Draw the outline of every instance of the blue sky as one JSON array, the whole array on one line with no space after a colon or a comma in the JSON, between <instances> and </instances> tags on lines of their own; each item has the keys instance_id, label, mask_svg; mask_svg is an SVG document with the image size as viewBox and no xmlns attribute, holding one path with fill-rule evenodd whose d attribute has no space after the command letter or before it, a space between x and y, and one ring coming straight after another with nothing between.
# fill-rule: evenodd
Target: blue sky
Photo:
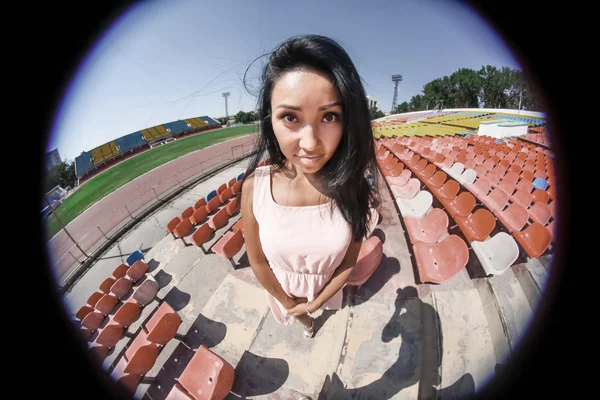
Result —
<instances>
[{"instance_id":1,"label":"blue sky","mask_svg":"<svg viewBox=\"0 0 600 400\"><path fill-rule=\"evenodd\" d=\"M194 1L175 0L142 2L130 9L115 22L88 52L66 92L47 149L58 148L61 158L71 161L79 154L118 137L162 123L204 115L219 117L226 115L222 92L229 91L229 114L253 110L257 100L246 92L242 83L244 71L256 57L268 52L290 36L313 33L329 36L340 42L350 55L364 81L366 92L378 98L383 109L391 108L393 93L392 74L403 74L403 81L399 85L398 102L409 101L412 96L421 92L425 83L463 68L479 69L484 64L519 68L519 64L503 42L481 17L465 6L448 0L328 1L303 0L298 2L250 0ZM259 64L249 70L251 78L256 76ZM250 85L256 86L256 79L250 79Z\"/></svg>"}]
</instances>

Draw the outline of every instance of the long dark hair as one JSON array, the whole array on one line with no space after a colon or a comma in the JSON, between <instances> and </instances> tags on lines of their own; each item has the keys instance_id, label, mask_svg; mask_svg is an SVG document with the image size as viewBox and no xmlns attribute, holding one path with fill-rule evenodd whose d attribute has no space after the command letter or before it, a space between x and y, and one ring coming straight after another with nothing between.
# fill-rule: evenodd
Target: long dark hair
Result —
<instances>
[{"instance_id":1,"label":"long dark hair","mask_svg":"<svg viewBox=\"0 0 600 400\"><path fill-rule=\"evenodd\" d=\"M326 195L331 198L338 207L346 221L350 224L354 241L360 241L367 235L370 207L377 207L379 203L376 156L367 100L360 76L346 51L336 41L316 34L290 38L274 50L262 72L262 83L258 98L258 111L261 127L256 146L257 150L244 177L251 175L262 159L269 159L269 163L280 168L284 166L285 158L279 147L271 122L271 97L274 84L282 74L301 68L308 68L319 71L329 76L341 96L343 115L343 132L341 140L332 158L319 170L318 175L324 184ZM367 179L367 174L372 178L371 185Z\"/></svg>"}]
</instances>

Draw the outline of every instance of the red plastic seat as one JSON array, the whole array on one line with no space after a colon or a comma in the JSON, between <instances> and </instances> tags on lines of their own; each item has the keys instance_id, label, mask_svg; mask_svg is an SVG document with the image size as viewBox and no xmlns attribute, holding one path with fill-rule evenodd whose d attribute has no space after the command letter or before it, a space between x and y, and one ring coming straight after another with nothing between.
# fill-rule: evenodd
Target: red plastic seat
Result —
<instances>
[{"instance_id":1,"label":"red plastic seat","mask_svg":"<svg viewBox=\"0 0 600 400\"><path fill-rule=\"evenodd\" d=\"M138 302L142 306L149 304L155 297L159 289L159 286L157 282L151 279L147 279L139 285L134 291L132 298Z\"/></svg>"},{"instance_id":2,"label":"red plastic seat","mask_svg":"<svg viewBox=\"0 0 600 400\"><path fill-rule=\"evenodd\" d=\"M510 197L510 199L513 203L517 203L521 205L527 209L533 200L533 198L532 194L521 189L517 189Z\"/></svg>"},{"instance_id":3,"label":"red plastic seat","mask_svg":"<svg viewBox=\"0 0 600 400\"><path fill-rule=\"evenodd\" d=\"M534 202L534 204L527 210L529 214L529 218L534 221L543 225L546 225L550 219L552 214L549 207L545 203L539 202Z\"/></svg>"},{"instance_id":4,"label":"red plastic seat","mask_svg":"<svg viewBox=\"0 0 600 400\"><path fill-rule=\"evenodd\" d=\"M241 205L240 201L240 197L235 197L229 202L225 208L227 210L227 214L230 216L234 216L235 215L240 211Z\"/></svg>"},{"instance_id":5,"label":"red plastic seat","mask_svg":"<svg viewBox=\"0 0 600 400\"><path fill-rule=\"evenodd\" d=\"M232 194L236 195L241 189L241 188L243 181L241 180L239 181L237 181L232 188Z\"/></svg>"},{"instance_id":6,"label":"red plastic seat","mask_svg":"<svg viewBox=\"0 0 600 400\"><path fill-rule=\"evenodd\" d=\"M443 184L441 188L437 189L438 188L431 188L439 198L450 200L454 199L458 193L460 189L460 184L456 180L450 179Z\"/></svg>"},{"instance_id":7,"label":"red plastic seat","mask_svg":"<svg viewBox=\"0 0 600 400\"><path fill-rule=\"evenodd\" d=\"M460 272L466 265L468 261L469 255L468 247L462 239L455 235L450 235L438 243L431 244L420 242L413 245L414 253L421 282L441 283L450 279Z\"/></svg>"},{"instance_id":8,"label":"red plastic seat","mask_svg":"<svg viewBox=\"0 0 600 400\"><path fill-rule=\"evenodd\" d=\"M438 170L432 177L425 182L430 188L435 187L439 188L443 185L447 178L447 174L444 171Z\"/></svg>"},{"instance_id":9,"label":"red plastic seat","mask_svg":"<svg viewBox=\"0 0 600 400\"><path fill-rule=\"evenodd\" d=\"M181 375L176 381L190 394L196 394L195 399L225 399L229 394L232 388L234 380L234 369L228 362L210 350L204 344L199 347Z\"/></svg>"},{"instance_id":10,"label":"red plastic seat","mask_svg":"<svg viewBox=\"0 0 600 400\"><path fill-rule=\"evenodd\" d=\"M202 245L208 241L212 236L214 232L207 222L199 226L189 239L191 243L200 248L205 252L206 252Z\"/></svg>"},{"instance_id":11,"label":"red plastic seat","mask_svg":"<svg viewBox=\"0 0 600 400\"><path fill-rule=\"evenodd\" d=\"M228 188L232 188L233 186L236 182L237 181L235 177L233 178L228 182L227 186Z\"/></svg>"},{"instance_id":12,"label":"red plastic seat","mask_svg":"<svg viewBox=\"0 0 600 400\"><path fill-rule=\"evenodd\" d=\"M206 206L206 201L204 197L202 197L194 204L193 208L195 211Z\"/></svg>"},{"instance_id":13,"label":"red plastic seat","mask_svg":"<svg viewBox=\"0 0 600 400\"><path fill-rule=\"evenodd\" d=\"M226 259L230 260L234 268L236 268L235 262L232 259L241 249L243 247L244 241L242 230L238 230L236 231L229 231L213 246L211 250L216 254Z\"/></svg>"},{"instance_id":14,"label":"red plastic seat","mask_svg":"<svg viewBox=\"0 0 600 400\"><path fill-rule=\"evenodd\" d=\"M497 188L492 190L489 194L480 198L481 202L491 211L496 210L502 210L506 207L507 203L508 205L509 195L504 191Z\"/></svg>"},{"instance_id":15,"label":"red plastic seat","mask_svg":"<svg viewBox=\"0 0 600 400\"><path fill-rule=\"evenodd\" d=\"M121 306L113 316L113 320L124 327L128 327L129 326L138 319L141 313L141 308L140 304L132 297L131 297L121 305Z\"/></svg>"},{"instance_id":16,"label":"red plastic seat","mask_svg":"<svg viewBox=\"0 0 600 400\"><path fill-rule=\"evenodd\" d=\"M180 219L181 217L181 220L187 219L193 215L194 211L193 207L187 207L182 213Z\"/></svg>"},{"instance_id":17,"label":"red plastic seat","mask_svg":"<svg viewBox=\"0 0 600 400\"><path fill-rule=\"evenodd\" d=\"M136 282L141 279L142 276L147 272L149 268L147 264L142 260L138 260L131 266L127 272L127 276L134 282Z\"/></svg>"},{"instance_id":18,"label":"red plastic seat","mask_svg":"<svg viewBox=\"0 0 600 400\"><path fill-rule=\"evenodd\" d=\"M115 280L115 281L125 276L127 271L129 268L130 267L126 264L122 263L113 271L112 276Z\"/></svg>"},{"instance_id":19,"label":"red plastic seat","mask_svg":"<svg viewBox=\"0 0 600 400\"><path fill-rule=\"evenodd\" d=\"M549 196L547 192L541 189L535 189L532 194L532 198L534 203L538 203L547 204L548 200L549 200Z\"/></svg>"},{"instance_id":20,"label":"red plastic seat","mask_svg":"<svg viewBox=\"0 0 600 400\"><path fill-rule=\"evenodd\" d=\"M201 207L196 210L190 218L190 222L194 225L196 225L200 223L206 219L208 215L208 213L205 207Z\"/></svg>"},{"instance_id":21,"label":"red plastic seat","mask_svg":"<svg viewBox=\"0 0 600 400\"><path fill-rule=\"evenodd\" d=\"M529 218L528 212L525 207L518 203L511 203L505 210L499 211L497 210L493 212L496 217L502 222L507 229L510 234L514 231L519 231L526 225Z\"/></svg>"},{"instance_id":22,"label":"red plastic seat","mask_svg":"<svg viewBox=\"0 0 600 400\"><path fill-rule=\"evenodd\" d=\"M100 291L97 291L91 294L86 303L92 307L95 307L96 303L105 295L104 293Z\"/></svg>"},{"instance_id":23,"label":"red plastic seat","mask_svg":"<svg viewBox=\"0 0 600 400\"><path fill-rule=\"evenodd\" d=\"M227 188L220 194L218 196L222 204L229 200L233 195L231 189L232 188Z\"/></svg>"},{"instance_id":24,"label":"red plastic seat","mask_svg":"<svg viewBox=\"0 0 600 400\"><path fill-rule=\"evenodd\" d=\"M119 302L119 298L113 294L105 294L96 304L95 309L101 312L105 315L107 315L111 313Z\"/></svg>"},{"instance_id":25,"label":"red plastic seat","mask_svg":"<svg viewBox=\"0 0 600 400\"><path fill-rule=\"evenodd\" d=\"M79 309L75 315L75 316L78 320L82 321L87 315L95 310L94 308L88 305L84 305Z\"/></svg>"},{"instance_id":26,"label":"red plastic seat","mask_svg":"<svg viewBox=\"0 0 600 400\"><path fill-rule=\"evenodd\" d=\"M147 333L146 340L159 345L165 345L177 335L177 331L182 321L182 320L178 313L165 301L161 305L146 324L144 327Z\"/></svg>"},{"instance_id":27,"label":"red plastic seat","mask_svg":"<svg viewBox=\"0 0 600 400\"><path fill-rule=\"evenodd\" d=\"M158 345L152 342L147 339L147 334L142 328L125 352L125 358L128 362L123 370L124 373L142 376L146 374L153 366L156 361L159 352Z\"/></svg>"},{"instance_id":28,"label":"red plastic seat","mask_svg":"<svg viewBox=\"0 0 600 400\"><path fill-rule=\"evenodd\" d=\"M168 233L173 233L178 225L181 223L181 219L178 215L178 217L173 218L167 225L166 229Z\"/></svg>"},{"instance_id":29,"label":"red plastic seat","mask_svg":"<svg viewBox=\"0 0 600 400\"><path fill-rule=\"evenodd\" d=\"M133 285L133 281L125 277L118 279L111 287L109 292L113 293L119 300L126 296L131 289Z\"/></svg>"},{"instance_id":30,"label":"red plastic seat","mask_svg":"<svg viewBox=\"0 0 600 400\"><path fill-rule=\"evenodd\" d=\"M166 400L195 400L195 398L190 395L180 384L176 383L172 388L171 390L165 399Z\"/></svg>"},{"instance_id":31,"label":"red plastic seat","mask_svg":"<svg viewBox=\"0 0 600 400\"><path fill-rule=\"evenodd\" d=\"M496 221L491 212L485 209L480 208L468 216L464 217L457 216L454 218L466 238L468 242L477 241L484 241L491 233L495 227Z\"/></svg>"},{"instance_id":32,"label":"red plastic seat","mask_svg":"<svg viewBox=\"0 0 600 400\"><path fill-rule=\"evenodd\" d=\"M229 215L226 208L222 208L215 214L209 218L208 222L207 222L211 229L215 231L225 226L226 225L229 218Z\"/></svg>"},{"instance_id":33,"label":"red plastic seat","mask_svg":"<svg viewBox=\"0 0 600 400\"><path fill-rule=\"evenodd\" d=\"M513 236L517 242L521 245L530 258L539 258L548 248L552 241L552 232L543 225L536 222L534 222L522 231L518 232L513 232Z\"/></svg>"},{"instance_id":34,"label":"red plastic seat","mask_svg":"<svg viewBox=\"0 0 600 400\"><path fill-rule=\"evenodd\" d=\"M124 329L123 325L119 324L112 319L106 324L106 326L100 330L95 340L95 342L103 346L110 348L115 347L119 340L123 337Z\"/></svg>"},{"instance_id":35,"label":"red plastic seat","mask_svg":"<svg viewBox=\"0 0 600 400\"><path fill-rule=\"evenodd\" d=\"M476 204L476 200L474 196L470 193L465 191L456 196L452 201L446 202L445 206L448 211L452 217L457 216L461 216L466 217L471 213L474 208Z\"/></svg>"},{"instance_id":36,"label":"red plastic seat","mask_svg":"<svg viewBox=\"0 0 600 400\"><path fill-rule=\"evenodd\" d=\"M179 223L173 232L174 236L177 238L181 238L185 236L189 233L193 226L192 223L189 218L186 218Z\"/></svg>"},{"instance_id":37,"label":"red plastic seat","mask_svg":"<svg viewBox=\"0 0 600 400\"><path fill-rule=\"evenodd\" d=\"M408 169L404 169L400 174L400 175L395 177L387 176L386 178L387 182L391 185L395 185L400 186L404 185L407 183L411 176L411 171Z\"/></svg>"},{"instance_id":38,"label":"red plastic seat","mask_svg":"<svg viewBox=\"0 0 600 400\"><path fill-rule=\"evenodd\" d=\"M205 207L207 212L209 215L219 208L220 204L220 200L218 196L215 196L215 197L211 199Z\"/></svg>"},{"instance_id":39,"label":"red plastic seat","mask_svg":"<svg viewBox=\"0 0 600 400\"><path fill-rule=\"evenodd\" d=\"M449 221L447 214L441 208L434 208L423 216L419 218L411 216L404 217L404 221L412 244L420 242L433 244L438 242L443 235L447 232Z\"/></svg>"},{"instance_id":40,"label":"red plastic seat","mask_svg":"<svg viewBox=\"0 0 600 400\"><path fill-rule=\"evenodd\" d=\"M81 326L90 330L92 333L97 330L104 320L106 316L104 313L97 310L89 313L85 316L81 322Z\"/></svg>"},{"instance_id":41,"label":"red plastic seat","mask_svg":"<svg viewBox=\"0 0 600 400\"><path fill-rule=\"evenodd\" d=\"M243 232L243 217L240 217L236 223L232 226L232 229L234 232L238 230L242 230L242 234Z\"/></svg>"},{"instance_id":42,"label":"red plastic seat","mask_svg":"<svg viewBox=\"0 0 600 400\"><path fill-rule=\"evenodd\" d=\"M356 264L346 282L347 285L356 286L360 286L366 282L377 268L379 265L383 256L383 249L381 241L377 236L373 236L362 242Z\"/></svg>"},{"instance_id":43,"label":"red plastic seat","mask_svg":"<svg viewBox=\"0 0 600 400\"><path fill-rule=\"evenodd\" d=\"M225 184L220 185L218 189L217 190L217 196L224 192L227 188L227 184L223 183Z\"/></svg>"},{"instance_id":44,"label":"red plastic seat","mask_svg":"<svg viewBox=\"0 0 600 400\"><path fill-rule=\"evenodd\" d=\"M422 172L416 174L422 179L420 180L423 180L428 179L433 176L437 169L436 169L435 165L432 164L428 164L423 170Z\"/></svg>"},{"instance_id":45,"label":"red plastic seat","mask_svg":"<svg viewBox=\"0 0 600 400\"><path fill-rule=\"evenodd\" d=\"M102 292L106 294L110 293L110 289L111 287L116 281L117 280L112 277L108 277L110 278L107 278L100 284L99 289Z\"/></svg>"}]
</instances>

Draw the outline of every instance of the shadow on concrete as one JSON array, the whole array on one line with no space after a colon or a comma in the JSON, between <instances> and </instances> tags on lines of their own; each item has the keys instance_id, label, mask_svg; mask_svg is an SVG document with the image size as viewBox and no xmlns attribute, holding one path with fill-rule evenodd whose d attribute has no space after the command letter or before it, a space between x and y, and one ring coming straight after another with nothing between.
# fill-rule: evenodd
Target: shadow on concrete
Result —
<instances>
[{"instance_id":1,"label":"shadow on concrete","mask_svg":"<svg viewBox=\"0 0 600 400\"><path fill-rule=\"evenodd\" d=\"M159 285L159 289L161 289L167 286L172 280L172 275L165 272L163 271L165 270L160 270L154 277L154 279L157 283Z\"/></svg>"},{"instance_id":2,"label":"shadow on concrete","mask_svg":"<svg viewBox=\"0 0 600 400\"><path fill-rule=\"evenodd\" d=\"M403 289L398 289L394 313L381 332L381 341L387 343L400 335L402 341L399 351L398 358L380 378L365 386L354 388L347 388L336 373L331 376L327 376L318 398L321 400L330 399L389 399L395 396L401 391L418 383L418 398L422 399L449 398L468 398L476 393L473 377L467 373L452 385L441 390L435 388L442 382L438 372L443 353L441 324L437 312L429 305L419 300L416 287L407 287ZM415 317L421 315L420 320Z\"/></svg>"},{"instance_id":3,"label":"shadow on concrete","mask_svg":"<svg viewBox=\"0 0 600 400\"><path fill-rule=\"evenodd\" d=\"M227 326L223 323L206 318L203 314L199 314L195 321L185 335L185 342L191 349L196 350L202 345L211 348L217 345L223 341L227 332Z\"/></svg>"},{"instance_id":4,"label":"shadow on concrete","mask_svg":"<svg viewBox=\"0 0 600 400\"><path fill-rule=\"evenodd\" d=\"M190 302L191 296L190 294L183 292L175 286L169 292L165 297L164 301L168 303L174 310L178 312L184 308Z\"/></svg>"},{"instance_id":5,"label":"shadow on concrete","mask_svg":"<svg viewBox=\"0 0 600 400\"><path fill-rule=\"evenodd\" d=\"M289 366L286 360L282 359L268 358L262 357L245 350L235 370L234 384L230 395L225 399L246 399L250 396L256 396L269 394L274 392L283 386L289 375Z\"/></svg>"},{"instance_id":6,"label":"shadow on concrete","mask_svg":"<svg viewBox=\"0 0 600 400\"><path fill-rule=\"evenodd\" d=\"M238 261L236 268L237 269L248 267L250 267L250 263L248 257L247 252L243 252L245 253L242 255Z\"/></svg>"},{"instance_id":7,"label":"shadow on concrete","mask_svg":"<svg viewBox=\"0 0 600 400\"><path fill-rule=\"evenodd\" d=\"M328 319L335 314L337 310L323 310L323 311L314 321L314 328L315 336L317 335L319 331L325 324Z\"/></svg>"}]
</instances>

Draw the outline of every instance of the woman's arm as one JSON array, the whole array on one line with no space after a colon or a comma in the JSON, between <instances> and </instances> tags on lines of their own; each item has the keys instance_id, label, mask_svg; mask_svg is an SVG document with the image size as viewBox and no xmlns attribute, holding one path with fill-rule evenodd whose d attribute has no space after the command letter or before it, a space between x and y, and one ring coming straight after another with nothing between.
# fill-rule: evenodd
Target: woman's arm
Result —
<instances>
[{"instance_id":1,"label":"woman's arm","mask_svg":"<svg viewBox=\"0 0 600 400\"><path fill-rule=\"evenodd\" d=\"M310 313L314 312L319 309L335 294L343 287L353 270L353 269L356 264L362 243L353 241L350 245L343 260L337 268L332 277L325 285L318 295L308 306Z\"/></svg>"},{"instance_id":2,"label":"woman's arm","mask_svg":"<svg viewBox=\"0 0 600 400\"><path fill-rule=\"evenodd\" d=\"M254 174L247 177L242 186L241 203L241 211L243 219L243 230L247 254L252 269L260 284L287 309L293 307L303 300L306 302L306 299L297 299L289 297L285 292L270 267L262 249L259 237L259 227L254 215L253 208Z\"/></svg>"}]
</instances>

